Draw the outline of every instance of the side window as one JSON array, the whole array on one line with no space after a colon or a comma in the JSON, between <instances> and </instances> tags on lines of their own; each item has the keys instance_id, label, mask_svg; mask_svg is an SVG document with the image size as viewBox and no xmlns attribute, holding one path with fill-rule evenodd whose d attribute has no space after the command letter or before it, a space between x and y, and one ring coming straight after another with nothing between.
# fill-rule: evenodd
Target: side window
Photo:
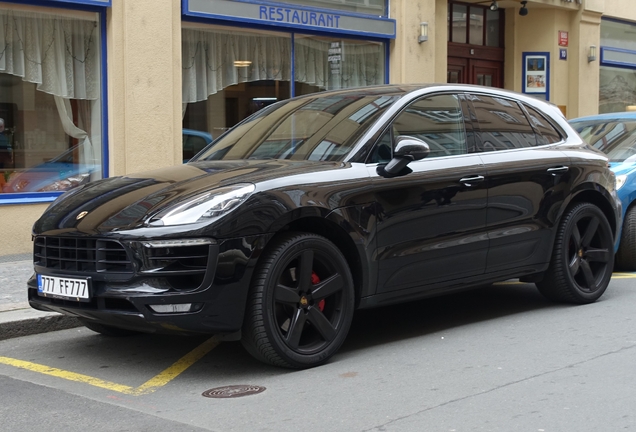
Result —
<instances>
[{"instance_id":1,"label":"side window","mask_svg":"<svg viewBox=\"0 0 636 432\"><path fill-rule=\"evenodd\" d=\"M540 134L538 137L538 144L541 145L556 143L562 141L562 136L537 110L526 105L524 105L529 115L531 123Z\"/></svg>"},{"instance_id":2,"label":"side window","mask_svg":"<svg viewBox=\"0 0 636 432\"><path fill-rule=\"evenodd\" d=\"M466 135L464 127L463 116L457 95L436 95L417 100L408 106L394 121L392 126L394 137L405 135L418 138L430 145L430 155L426 158L456 155L467 153Z\"/></svg>"},{"instance_id":3,"label":"side window","mask_svg":"<svg viewBox=\"0 0 636 432\"><path fill-rule=\"evenodd\" d=\"M480 146L480 151L504 150L534 146L537 146L537 137L520 106L516 102L507 99L482 95L470 95L470 99L474 107L479 126Z\"/></svg>"}]
</instances>

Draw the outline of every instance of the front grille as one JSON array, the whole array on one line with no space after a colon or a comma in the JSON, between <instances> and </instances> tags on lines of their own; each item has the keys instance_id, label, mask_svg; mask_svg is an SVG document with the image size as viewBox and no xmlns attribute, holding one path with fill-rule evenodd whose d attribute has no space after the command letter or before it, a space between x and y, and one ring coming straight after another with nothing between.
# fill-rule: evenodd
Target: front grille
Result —
<instances>
[{"instance_id":1,"label":"front grille","mask_svg":"<svg viewBox=\"0 0 636 432\"><path fill-rule=\"evenodd\" d=\"M39 236L34 240L34 265L56 270L76 272L105 273L133 273L133 266L122 244L117 241L100 239Z\"/></svg>"},{"instance_id":2,"label":"front grille","mask_svg":"<svg viewBox=\"0 0 636 432\"><path fill-rule=\"evenodd\" d=\"M206 272L208 263L209 249L209 245L198 245L196 246L162 247L156 248L146 248L146 255L149 263L148 266L154 273L181 275L186 274L202 274Z\"/></svg>"},{"instance_id":3,"label":"front grille","mask_svg":"<svg viewBox=\"0 0 636 432\"><path fill-rule=\"evenodd\" d=\"M210 245L198 245L194 246L158 247L145 249L146 262L143 270L156 276L164 276L166 280L174 289L181 290L188 290L195 289L203 284L208 267L208 260L210 252Z\"/></svg>"}]
</instances>

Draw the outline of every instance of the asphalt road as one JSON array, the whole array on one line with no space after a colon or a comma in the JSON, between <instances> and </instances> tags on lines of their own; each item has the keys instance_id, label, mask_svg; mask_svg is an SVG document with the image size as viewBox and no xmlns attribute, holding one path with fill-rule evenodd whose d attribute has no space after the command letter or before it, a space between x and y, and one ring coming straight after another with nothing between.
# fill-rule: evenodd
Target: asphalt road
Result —
<instances>
[{"instance_id":1,"label":"asphalt road","mask_svg":"<svg viewBox=\"0 0 636 432\"><path fill-rule=\"evenodd\" d=\"M455 295L357 313L349 336L340 353L324 366L304 371L290 371L262 365L245 353L239 343L203 338L140 336L121 339L106 338L81 328L0 341L0 430L25 431L42 428L52 431L190 431L562 431L603 431L636 429L636 320L636 274L616 275L602 300L587 306L559 306L542 299L532 284L504 284ZM266 388L262 393L231 399L214 399L201 396L205 390L230 385L258 385Z\"/></svg>"}]
</instances>

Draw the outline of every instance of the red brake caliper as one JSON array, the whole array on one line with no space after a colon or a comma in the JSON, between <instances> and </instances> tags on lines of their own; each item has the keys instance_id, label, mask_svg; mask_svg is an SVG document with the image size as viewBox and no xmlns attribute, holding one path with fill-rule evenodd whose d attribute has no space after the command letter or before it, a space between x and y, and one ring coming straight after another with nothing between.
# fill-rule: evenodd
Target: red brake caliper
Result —
<instances>
[{"instance_id":1,"label":"red brake caliper","mask_svg":"<svg viewBox=\"0 0 636 432\"><path fill-rule=\"evenodd\" d=\"M314 272L312 272L311 281L313 285L318 285L316 284L320 283L320 279L318 275ZM320 300L318 304L318 307L321 312L324 311L325 305L325 300L323 299L324 300Z\"/></svg>"}]
</instances>

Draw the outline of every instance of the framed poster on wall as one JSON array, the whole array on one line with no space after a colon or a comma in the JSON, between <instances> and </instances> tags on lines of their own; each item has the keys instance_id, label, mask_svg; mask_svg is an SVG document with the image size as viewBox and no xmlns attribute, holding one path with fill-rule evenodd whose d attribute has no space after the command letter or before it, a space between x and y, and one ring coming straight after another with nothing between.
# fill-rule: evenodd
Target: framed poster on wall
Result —
<instances>
[{"instance_id":1,"label":"framed poster on wall","mask_svg":"<svg viewBox=\"0 0 636 432\"><path fill-rule=\"evenodd\" d=\"M523 70L522 83L523 93L529 94L538 97L542 99L549 100L550 64L550 52L523 52L522 65Z\"/></svg>"}]
</instances>

